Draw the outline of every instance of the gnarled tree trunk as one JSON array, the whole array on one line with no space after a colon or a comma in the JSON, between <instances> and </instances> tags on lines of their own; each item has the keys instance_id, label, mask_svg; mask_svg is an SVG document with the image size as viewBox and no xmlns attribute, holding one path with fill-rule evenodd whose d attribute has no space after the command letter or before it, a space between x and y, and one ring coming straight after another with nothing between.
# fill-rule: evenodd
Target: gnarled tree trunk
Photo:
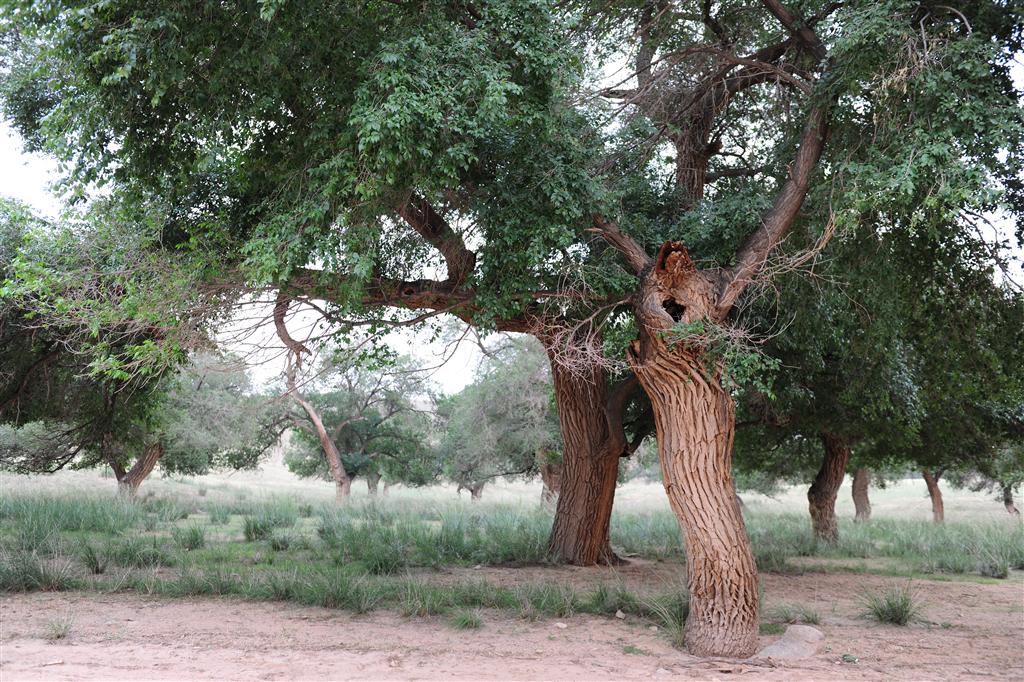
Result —
<instances>
[{"instance_id":1,"label":"gnarled tree trunk","mask_svg":"<svg viewBox=\"0 0 1024 682\"><path fill-rule=\"evenodd\" d=\"M381 477L380 472L367 472L366 479L368 491L368 495L372 497L376 497L378 492L378 488Z\"/></svg>"},{"instance_id":2,"label":"gnarled tree trunk","mask_svg":"<svg viewBox=\"0 0 1024 682\"><path fill-rule=\"evenodd\" d=\"M685 540L690 608L684 640L693 655L743 657L753 654L758 642L758 578L754 557L737 498L731 469L736 410L730 392L723 385L723 360L710 352L720 319L716 312L716 282L698 271L681 243L666 243L644 276L635 306L641 337L630 346L628 357L653 406L664 485Z\"/></svg>"},{"instance_id":3,"label":"gnarled tree trunk","mask_svg":"<svg viewBox=\"0 0 1024 682\"><path fill-rule=\"evenodd\" d=\"M1013 515L1020 515L1020 512L1015 505L1013 493L1013 489L1011 485L1002 485L1002 496L1004 505L1007 512Z\"/></svg>"},{"instance_id":4,"label":"gnarled tree trunk","mask_svg":"<svg viewBox=\"0 0 1024 682\"><path fill-rule=\"evenodd\" d=\"M845 476L845 472L850 453L849 446L844 438L828 433L821 433L821 440L825 451L821 467L807 493L813 532L817 539L827 543L835 543L838 539L838 527L835 512L835 504L839 489Z\"/></svg>"},{"instance_id":5,"label":"gnarled tree trunk","mask_svg":"<svg viewBox=\"0 0 1024 682\"><path fill-rule=\"evenodd\" d=\"M935 523L944 523L944 510L942 494L938 484L943 470L936 471L933 473L924 468L922 475L926 483L927 489L932 503L933 519Z\"/></svg>"},{"instance_id":6,"label":"gnarled tree trunk","mask_svg":"<svg viewBox=\"0 0 1024 682\"><path fill-rule=\"evenodd\" d=\"M151 473L160 459L164 455L165 449L161 442L157 442L144 447L142 455L136 461L130 470L126 471L118 464L111 462L111 466L118 481L119 493L123 495L134 497L145 478Z\"/></svg>"},{"instance_id":7,"label":"gnarled tree trunk","mask_svg":"<svg viewBox=\"0 0 1024 682\"><path fill-rule=\"evenodd\" d=\"M607 398L607 375L603 367L591 364L582 376L573 373L562 365L549 351L556 401L564 446L561 485L549 543L549 551L554 559L571 564L585 566L600 563L610 564L619 562L611 548L609 538L610 523L621 451L611 451L608 447L608 429L605 410Z\"/></svg>"},{"instance_id":8,"label":"gnarled tree trunk","mask_svg":"<svg viewBox=\"0 0 1024 682\"><path fill-rule=\"evenodd\" d=\"M541 501L543 506L550 508L555 507L560 490L562 471L561 465L548 462L541 465L539 469L542 481L542 492Z\"/></svg>"},{"instance_id":9,"label":"gnarled tree trunk","mask_svg":"<svg viewBox=\"0 0 1024 682\"><path fill-rule=\"evenodd\" d=\"M855 471L852 483L852 496L855 507L855 522L865 522L870 520L871 512L871 506L868 492L871 475L870 470L864 467L858 467Z\"/></svg>"},{"instance_id":10,"label":"gnarled tree trunk","mask_svg":"<svg viewBox=\"0 0 1024 682\"><path fill-rule=\"evenodd\" d=\"M686 549L690 612L686 623L685 642L690 653L700 656L748 656L756 650L758 631L758 579L753 554L736 495L730 467L736 414L731 396L722 386L718 376L705 373L704 358L663 348L661 352L634 359L634 368L653 404L664 485L672 508L682 528Z\"/></svg>"}]
</instances>

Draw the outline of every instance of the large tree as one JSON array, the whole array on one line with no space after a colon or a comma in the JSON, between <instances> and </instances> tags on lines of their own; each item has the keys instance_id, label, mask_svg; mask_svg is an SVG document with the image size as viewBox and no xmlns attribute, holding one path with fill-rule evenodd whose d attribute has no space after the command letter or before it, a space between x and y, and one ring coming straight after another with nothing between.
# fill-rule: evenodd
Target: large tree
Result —
<instances>
[{"instance_id":1,"label":"large tree","mask_svg":"<svg viewBox=\"0 0 1024 682\"><path fill-rule=\"evenodd\" d=\"M653 404L665 485L686 539L691 608L685 641L696 655L747 655L757 645L757 577L729 473L735 416L730 378L746 356L735 352L736 305L748 296L776 247L795 227L820 232L830 212L845 219L924 195L924 210L987 209L997 201L990 191L1017 172L1021 116L1006 62L1021 46L1018 8L997 2L977 3L967 12L928 2L693 2L549 3L514 0L409 5L382 1L326 8L296 1L205 3L200 10L171 1L38 4L11 2L4 20L16 30L3 104L27 137L70 160L75 181L111 180L143 199L157 193L175 207L171 241L195 247L215 241L226 265L296 296L327 300L337 318L382 319L382 306L420 310L389 314L408 321L444 311L480 327L532 333L549 349L565 451L564 480L551 541L556 554L583 564L612 556L606 540L618 459L629 447L620 418L638 380ZM638 337L627 354L636 377L611 386L605 340L627 336L623 311L633 312ZM895 219L879 228L908 232L915 226Z\"/></svg>"}]
</instances>

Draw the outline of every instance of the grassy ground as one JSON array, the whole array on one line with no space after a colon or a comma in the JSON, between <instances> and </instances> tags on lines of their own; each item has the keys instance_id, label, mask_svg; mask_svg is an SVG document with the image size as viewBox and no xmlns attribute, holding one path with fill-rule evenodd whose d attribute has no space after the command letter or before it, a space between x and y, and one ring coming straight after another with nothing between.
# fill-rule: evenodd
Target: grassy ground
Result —
<instances>
[{"instance_id":1,"label":"grassy ground","mask_svg":"<svg viewBox=\"0 0 1024 682\"><path fill-rule=\"evenodd\" d=\"M231 477L147 482L139 499L130 503L113 497L114 482L93 472L73 472L45 478L3 477L0 501L0 590L12 592L78 589L177 596L230 595L256 601L289 601L362 613L385 608L409 616L445 615L453 628L471 629L478 620L476 609L503 609L528 619L586 613L613 616L618 612L650 620L678 643L687 612L687 597L681 580L629 587L614 579L580 588L543 576L511 584L474 576L471 569L490 566L542 566L548 562L545 549L552 516L539 505L539 487L523 484L491 486L483 503L470 503L447 489L393 490L388 497L373 500L360 491L346 508L331 503L329 485L297 481L271 467L268 471ZM746 516L759 568L764 572L838 571L978 580L1006 578L1011 570L1024 568L1024 527L983 494L947 493L947 524L935 525L919 512L929 507L921 484L907 482L872 494L876 518L869 524L853 524L845 500L839 504L841 542L831 547L814 542L798 489L772 499L746 495ZM680 566L685 558L678 527L659 486L632 482L619 491L613 523L613 545L627 557ZM790 622L815 622L817 614L795 607L765 613L764 633L771 634Z\"/></svg>"}]
</instances>

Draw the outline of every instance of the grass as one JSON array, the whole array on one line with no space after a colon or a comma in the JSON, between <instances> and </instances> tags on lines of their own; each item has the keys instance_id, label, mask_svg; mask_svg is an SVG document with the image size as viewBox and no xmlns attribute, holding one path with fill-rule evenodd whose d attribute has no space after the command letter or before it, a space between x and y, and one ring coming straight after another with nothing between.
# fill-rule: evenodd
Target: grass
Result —
<instances>
[{"instance_id":1,"label":"grass","mask_svg":"<svg viewBox=\"0 0 1024 682\"><path fill-rule=\"evenodd\" d=\"M478 611L459 611L452 616L449 620L449 625L453 628L459 630L473 630L480 629L483 625L483 619Z\"/></svg>"},{"instance_id":2,"label":"grass","mask_svg":"<svg viewBox=\"0 0 1024 682\"><path fill-rule=\"evenodd\" d=\"M546 549L551 516L539 507L494 503L473 505L414 498L356 502L345 507L235 494L212 488L204 495L154 494L134 502L87 493L5 495L0 500L0 591L91 589L177 596L230 595L249 600L291 602L363 613L384 608L412 617L442 617L455 629L473 629L454 624L493 608L528 619L565 618L580 612L610 618L619 612L657 626L676 644L681 644L690 605L685 589L668 584L652 591L632 591L614 580L585 589L540 580L506 587L451 570L476 566L543 566L550 562ZM760 570L786 573L805 569L814 560L831 570L892 571L909 575L1006 577L1014 568L1024 568L1024 527L992 521L947 524L881 518L864 525L840 520L840 542L828 546L815 543L804 515L747 511L747 524ZM619 510L613 517L612 542L621 552L649 560L679 562L685 559L678 524L669 512ZM917 598L893 591L873 596L880 622L911 622L920 612ZM763 628L773 630L795 622L817 624L819 613L798 605L780 605L767 613Z\"/></svg>"},{"instance_id":3,"label":"grass","mask_svg":"<svg viewBox=\"0 0 1024 682\"><path fill-rule=\"evenodd\" d=\"M65 639L69 637L71 633L73 625L73 619L69 611L62 617L52 619L47 622L44 633L44 639L51 641L57 641Z\"/></svg>"},{"instance_id":4,"label":"grass","mask_svg":"<svg viewBox=\"0 0 1024 682\"><path fill-rule=\"evenodd\" d=\"M880 592L867 593L862 596L861 601L864 608L864 615L880 623L903 626L920 619L922 607L920 599L909 582L902 585L896 584Z\"/></svg>"},{"instance_id":5,"label":"grass","mask_svg":"<svg viewBox=\"0 0 1024 682\"><path fill-rule=\"evenodd\" d=\"M192 525L184 528L176 528L172 530L172 535L177 545L182 549L186 551L190 551L200 549L204 547L206 543L205 529L197 525Z\"/></svg>"}]
</instances>

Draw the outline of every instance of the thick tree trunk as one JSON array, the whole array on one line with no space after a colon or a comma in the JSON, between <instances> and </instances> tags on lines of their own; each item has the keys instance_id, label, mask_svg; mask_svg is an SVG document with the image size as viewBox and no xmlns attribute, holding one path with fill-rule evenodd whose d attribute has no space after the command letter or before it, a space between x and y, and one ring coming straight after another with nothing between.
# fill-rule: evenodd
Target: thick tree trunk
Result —
<instances>
[{"instance_id":1,"label":"thick tree trunk","mask_svg":"<svg viewBox=\"0 0 1024 682\"><path fill-rule=\"evenodd\" d=\"M859 467L855 471L852 483L852 496L855 507L855 522L865 522L870 520L871 512L871 506L868 491L871 477L870 470L864 467Z\"/></svg>"},{"instance_id":2,"label":"thick tree trunk","mask_svg":"<svg viewBox=\"0 0 1024 682\"><path fill-rule=\"evenodd\" d=\"M926 483L927 489L932 503L933 519L935 523L944 523L944 510L942 494L938 484L941 476L941 471L933 473L927 470L922 470L922 475Z\"/></svg>"},{"instance_id":3,"label":"thick tree trunk","mask_svg":"<svg viewBox=\"0 0 1024 682\"><path fill-rule=\"evenodd\" d=\"M389 481L385 480L383 486L382 494L383 496L387 496L389 495L389 491L391 484Z\"/></svg>"},{"instance_id":4,"label":"thick tree trunk","mask_svg":"<svg viewBox=\"0 0 1024 682\"><path fill-rule=\"evenodd\" d=\"M850 450L846 440L833 434L823 433L821 439L824 450L824 455L821 467L807 493L813 532L817 539L827 543L834 543L838 541L838 527L835 512L835 504L839 489L845 476L845 471L849 460Z\"/></svg>"},{"instance_id":5,"label":"thick tree trunk","mask_svg":"<svg viewBox=\"0 0 1024 682\"><path fill-rule=\"evenodd\" d=\"M612 508L617 480L619 452L608 449L608 427L605 410L607 398L607 374L603 367L591 364L582 375L572 373L552 356L551 367L563 442L562 478L552 530L549 540L549 551L555 560L582 566L620 563L610 546L609 536Z\"/></svg>"},{"instance_id":6,"label":"thick tree trunk","mask_svg":"<svg viewBox=\"0 0 1024 682\"><path fill-rule=\"evenodd\" d=\"M640 291L634 302L640 334L629 349L628 358L653 406L664 486L682 530L687 555L687 581L690 601L684 639L690 653L699 656L748 657L757 649L759 628L758 577L754 557L737 498L731 470L736 411L730 392L722 385L723 363L721 356L714 353L717 318L717 277L700 273L681 243L665 242L652 266L645 270Z\"/></svg>"},{"instance_id":7,"label":"thick tree trunk","mask_svg":"<svg viewBox=\"0 0 1024 682\"><path fill-rule=\"evenodd\" d=\"M1012 486L1008 485L1004 485L1002 488L1002 496L1004 505L1007 512L1013 515L1020 515L1020 512L1015 505Z\"/></svg>"},{"instance_id":8,"label":"thick tree trunk","mask_svg":"<svg viewBox=\"0 0 1024 682\"><path fill-rule=\"evenodd\" d=\"M473 485L469 488L471 495L471 502L479 502L482 498L482 492L486 483L481 482Z\"/></svg>"},{"instance_id":9,"label":"thick tree trunk","mask_svg":"<svg viewBox=\"0 0 1024 682\"><path fill-rule=\"evenodd\" d=\"M381 477L380 473L376 472L369 472L366 476L367 487L369 496L373 497L377 496L379 484Z\"/></svg>"},{"instance_id":10,"label":"thick tree trunk","mask_svg":"<svg viewBox=\"0 0 1024 682\"><path fill-rule=\"evenodd\" d=\"M136 461L130 470L125 472L121 466L112 464L118 482L120 494L132 497L136 496L139 488L144 480L153 470L160 459L164 455L165 449L162 443L158 442L144 447L142 455Z\"/></svg>"},{"instance_id":11,"label":"thick tree trunk","mask_svg":"<svg viewBox=\"0 0 1024 682\"><path fill-rule=\"evenodd\" d=\"M633 355L634 368L650 398L654 411L664 485L672 508L682 528L686 549L690 612L686 623L685 644L694 656L749 656L756 650L758 631L758 579L753 554L736 496L731 470L735 417L734 402L717 377L705 374L703 359L664 349L641 360Z\"/></svg>"},{"instance_id":12,"label":"thick tree trunk","mask_svg":"<svg viewBox=\"0 0 1024 682\"><path fill-rule=\"evenodd\" d=\"M555 507L560 490L562 472L562 468L560 464L544 463L539 468L543 486L541 499L542 505L550 509Z\"/></svg>"}]
</instances>

